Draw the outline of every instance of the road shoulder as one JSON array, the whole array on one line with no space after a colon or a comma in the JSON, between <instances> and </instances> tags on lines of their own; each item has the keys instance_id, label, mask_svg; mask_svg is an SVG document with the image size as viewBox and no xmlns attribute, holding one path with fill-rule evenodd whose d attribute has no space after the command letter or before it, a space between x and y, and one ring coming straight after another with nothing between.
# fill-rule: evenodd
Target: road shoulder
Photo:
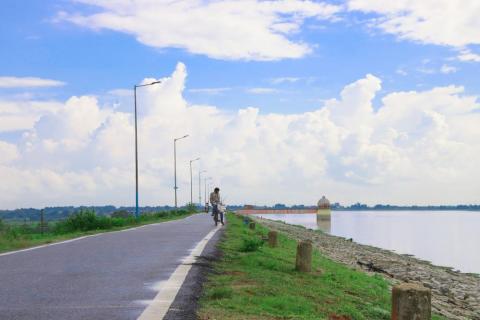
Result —
<instances>
[{"instance_id":1,"label":"road shoulder","mask_svg":"<svg viewBox=\"0 0 480 320\"><path fill-rule=\"evenodd\" d=\"M202 294L203 286L209 273L213 271L212 267L214 261L216 261L220 258L221 252L217 246L224 233L224 228L221 228L212 238L208 243L202 253L193 264L182 286L164 318L164 320L192 320L197 319L196 312L199 306L199 300Z\"/></svg>"}]
</instances>

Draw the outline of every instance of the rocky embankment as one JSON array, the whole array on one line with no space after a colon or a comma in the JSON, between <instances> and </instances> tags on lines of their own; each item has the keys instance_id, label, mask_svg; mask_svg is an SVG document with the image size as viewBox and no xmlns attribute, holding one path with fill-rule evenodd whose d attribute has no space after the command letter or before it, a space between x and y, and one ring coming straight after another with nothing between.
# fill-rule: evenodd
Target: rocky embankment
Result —
<instances>
[{"instance_id":1,"label":"rocky embankment","mask_svg":"<svg viewBox=\"0 0 480 320\"><path fill-rule=\"evenodd\" d=\"M260 223L270 229L278 231L298 240L311 240L316 247L326 256L335 261L369 272L373 272L383 275L390 283L409 282L421 284L432 289L432 311L451 319L467 319L480 320L480 277L477 275L461 273L448 268L431 265L428 261L420 260L411 256L397 254L393 252L370 246L359 244L340 237L330 235L320 232L306 229L302 227L290 225L280 222L257 218L253 218ZM478 254L477 251L470 254Z\"/></svg>"}]
</instances>

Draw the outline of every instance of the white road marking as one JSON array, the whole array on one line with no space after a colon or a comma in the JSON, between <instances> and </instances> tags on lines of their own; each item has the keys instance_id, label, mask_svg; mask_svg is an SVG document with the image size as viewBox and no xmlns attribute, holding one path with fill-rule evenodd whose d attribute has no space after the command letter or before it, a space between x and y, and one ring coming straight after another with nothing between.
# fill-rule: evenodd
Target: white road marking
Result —
<instances>
[{"instance_id":1,"label":"white road marking","mask_svg":"<svg viewBox=\"0 0 480 320\"><path fill-rule=\"evenodd\" d=\"M219 225L209 233L200 241L197 244L191 252L189 256L185 257L180 264L171 275L167 281L163 282L160 290L150 304L143 312L137 320L159 320L164 318L185 280L193 264L201 254L209 241L221 227Z\"/></svg>"},{"instance_id":2,"label":"white road marking","mask_svg":"<svg viewBox=\"0 0 480 320\"><path fill-rule=\"evenodd\" d=\"M179 221L183 220L188 219L196 215L194 214L182 219L178 219L162 222L151 224L147 224L142 226L115 231L107 231L96 234L84 236L80 237L59 242L50 243L50 244L41 245L24 249L2 253L0 253L0 257L18 253L30 251L47 247L63 244L69 243L80 240L88 238L93 237L109 234L124 232L135 230L146 227L151 226Z\"/></svg>"}]
</instances>

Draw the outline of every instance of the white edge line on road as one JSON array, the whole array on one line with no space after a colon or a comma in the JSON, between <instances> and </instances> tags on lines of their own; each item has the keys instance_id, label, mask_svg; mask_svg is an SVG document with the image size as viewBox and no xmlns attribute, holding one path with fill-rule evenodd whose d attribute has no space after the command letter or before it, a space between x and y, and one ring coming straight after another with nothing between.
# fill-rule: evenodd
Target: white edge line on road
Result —
<instances>
[{"instance_id":1,"label":"white edge line on road","mask_svg":"<svg viewBox=\"0 0 480 320\"><path fill-rule=\"evenodd\" d=\"M214 229L210 232L200 241L197 244L188 256L183 259L180 264L170 276L168 280L162 283L162 286L155 297L137 320L159 320L164 318L185 280L193 264L201 254L209 241L221 227L219 226Z\"/></svg>"},{"instance_id":2,"label":"white edge line on road","mask_svg":"<svg viewBox=\"0 0 480 320\"><path fill-rule=\"evenodd\" d=\"M131 231L150 226L153 226L161 224L170 223L183 220L188 219L196 215L197 214L193 214L183 219L178 219L167 221L156 223L143 225L138 227L130 228L122 230L114 231L107 231L96 234L84 236L63 241L46 244L19 250L6 252L4 253L0 253L0 257L34 250L52 246L69 243L87 238L123 232Z\"/></svg>"}]
</instances>

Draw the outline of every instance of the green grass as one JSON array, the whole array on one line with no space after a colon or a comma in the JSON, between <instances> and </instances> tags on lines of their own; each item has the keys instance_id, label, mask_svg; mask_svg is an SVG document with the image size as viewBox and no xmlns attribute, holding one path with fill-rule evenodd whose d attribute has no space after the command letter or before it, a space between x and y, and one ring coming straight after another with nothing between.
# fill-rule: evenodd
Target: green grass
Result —
<instances>
[{"instance_id":1,"label":"green grass","mask_svg":"<svg viewBox=\"0 0 480 320\"><path fill-rule=\"evenodd\" d=\"M95 234L110 231L116 231L148 224L180 219L196 212L186 210L170 211L165 211L153 213L143 214L137 220L133 216L113 217L95 215L94 211L84 210L63 220L48 224L42 235L39 223L24 223L14 222L10 223L0 220L0 253L70 239L82 236Z\"/></svg>"},{"instance_id":2,"label":"green grass","mask_svg":"<svg viewBox=\"0 0 480 320\"><path fill-rule=\"evenodd\" d=\"M253 231L244 226L241 220L231 214L227 214L228 221L225 237L219 244L224 256L214 265L215 271L208 279L200 302L201 306L198 314L201 319L338 319L372 320L390 319L391 305L391 293L387 281L378 275L371 276L325 258L315 249L313 256L313 271L309 273L301 273L294 270L296 249L296 241L290 239L280 233L278 238L279 247L273 248L257 245L259 239L267 235L268 230L257 224L257 229ZM433 319L443 319L434 315Z\"/></svg>"}]
</instances>

